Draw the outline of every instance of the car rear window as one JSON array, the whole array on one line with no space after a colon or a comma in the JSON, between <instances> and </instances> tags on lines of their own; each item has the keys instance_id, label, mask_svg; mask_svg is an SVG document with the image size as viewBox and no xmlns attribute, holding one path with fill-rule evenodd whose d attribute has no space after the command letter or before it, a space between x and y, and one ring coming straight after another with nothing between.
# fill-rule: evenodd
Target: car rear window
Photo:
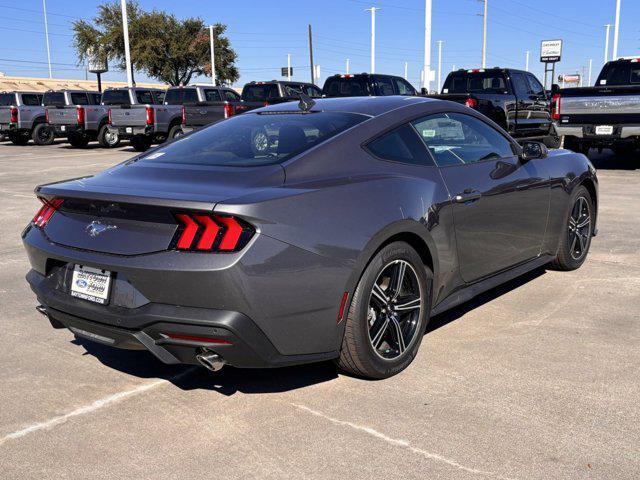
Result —
<instances>
[{"instance_id":1,"label":"car rear window","mask_svg":"<svg viewBox=\"0 0 640 480\"><path fill-rule=\"evenodd\" d=\"M596 85L598 86L603 85L615 86L640 84L640 62L620 61L606 64L603 68L597 80Z\"/></svg>"},{"instance_id":2,"label":"car rear window","mask_svg":"<svg viewBox=\"0 0 640 480\"><path fill-rule=\"evenodd\" d=\"M88 105L89 103L88 98L86 93L71 93L71 104L76 105Z\"/></svg>"},{"instance_id":3,"label":"car rear window","mask_svg":"<svg viewBox=\"0 0 640 480\"><path fill-rule=\"evenodd\" d=\"M64 93L60 92L46 92L43 97L43 104L46 106L64 106L65 104Z\"/></svg>"},{"instance_id":4,"label":"car rear window","mask_svg":"<svg viewBox=\"0 0 640 480\"><path fill-rule=\"evenodd\" d=\"M348 113L330 112L298 113L273 113L265 112L239 115L210 126L160 148L145 156L140 160L174 164L192 164L214 166L255 166L279 163L310 148L367 119L364 115Z\"/></svg>"},{"instance_id":5,"label":"car rear window","mask_svg":"<svg viewBox=\"0 0 640 480\"><path fill-rule=\"evenodd\" d=\"M321 91L316 87L312 85L304 84L283 84L283 88L285 96L290 97L299 97L302 93L312 98L317 98L321 97Z\"/></svg>"},{"instance_id":6,"label":"car rear window","mask_svg":"<svg viewBox=\"0 0 640 480\"><path fill-rule=\"evenodd\" d=\"M449 75L446 80L442 92L443 94L468 93L489 93L502 94L507 93L507 88L504 74L501 72L456 72Z\"/></svg>"},{"instance_id":7,"label":"car rear window","mask_svg":"<svg viewBox=\"0 0 640 480\"><path fill-rule=\"evenodd\" d=\"M278 88L276 84L265 84L261 85L249 85L245 86L243 90L242 97L245 101L256 102L266 102L271 98L275 98L279 97L279 93Z\"/></svg>"},{"instance_id":8,"label":"car rear window","mask_svg":"<svg viewBox=\"0 0 640 480\"><path fill-rule=\"evenodd\" d=\"M36 106L41 105L42 101L42 95L34 94L22 94L22 104L26 106Z\"/></svg>"},{"instance_id":9,"label":"car rear window","mask_svg":"<svg viewBox=\"0 0 640 480\"><path fill-rule=\"evenodd\" d=\"M105 105L127 105L131 103L128 90L107 90L103 92L102 99L102 103Z\"/></svg>"},{"instance_id":10,"label":"car rear window","mask_svg":"<svg viewBox=\"0 0 640 480\"><path fill-rule=\"evenodd\" d=\"M198 98L197 93L195 88L177 88L173 89L169 89L166 93L165 98L165 103L169 105L175 105L192 104L198 102Z\"/></svg>"},{"instance_id":11,"label":"car rear window","mask_svg":"<svg viewBox=\"0 0 640 480\"><path fill-rule=\"evenodd\" d=\"M136 91L135 93L136 99L139 104L154 104L154 100L151 91Z\"/></svg>"},{"instance_id":12,"label":"car rear window","mask_svg":"<svg viewBox=\"0 0 640 480\"><path fill-rule=\"evenodd\" d=\"M15 95L12 93L2 93L4 94L0 94L0 106L10 106L14 104L15 104Z\"/></svg>"},{"instance_id":13,"label":"car rear window","mask_svg":"<svg viewBox=\"0 0 640 480\"><path fill-rule=\"evenodd\" d=\"M367 85L367 81L363 78L353 77L342 77L338 78L330 78L326 80L322 93L327 96L332 97L368 96L369 94Z\"/></svg>"}]
</instances>

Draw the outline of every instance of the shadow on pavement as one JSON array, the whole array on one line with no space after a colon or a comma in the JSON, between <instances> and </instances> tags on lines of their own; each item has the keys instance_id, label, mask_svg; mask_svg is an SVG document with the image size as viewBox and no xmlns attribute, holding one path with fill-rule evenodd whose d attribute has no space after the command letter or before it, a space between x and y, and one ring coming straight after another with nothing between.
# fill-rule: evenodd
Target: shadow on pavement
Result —
<instances>
[{"instance_id":1,"label":"shadow on pavement","mask_svg":"<svg viewBox=\"0 0 640 480\"><path fill-rule=\"evenodd\" d=\"M94 355L104 366L141 378L158 378L167 380L182 390L192 390L199 389L215 391L229 397L237 392L252 394L285 392L305 387L337 378L337 371L332 362L328 362L290 367L267 369L239 369L228 366L217 372L211 372L200 366L188 365L166 365L159 361L150 352L117 349L77 337L71 342L83 347L88 355Z\"/></svg>"},{"instance_id":2,"label":"shadow on pavement","mask_svg":"<svg viewBox=\"0 0 640 480\"><path fill-rule=\"evenodd\" d=\"M616 155L611 150L605 149L602 153L598 153L597 150L592 149L590 152L589 158L593 165L599 170L635 170L640 169L640 151L632 152L622 155Z\"/></svg>"}]
</instances>

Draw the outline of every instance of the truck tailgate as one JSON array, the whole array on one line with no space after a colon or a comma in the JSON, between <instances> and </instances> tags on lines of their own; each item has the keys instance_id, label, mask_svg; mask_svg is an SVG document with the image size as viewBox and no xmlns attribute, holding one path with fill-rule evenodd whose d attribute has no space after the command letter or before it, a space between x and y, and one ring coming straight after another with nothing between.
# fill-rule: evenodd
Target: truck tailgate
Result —
<instances>
[{"instance_id":1,"label":"truck tailgate","mask_svg":"<svg viewBox=\"0 0 640 480\"><path fill-rule=\"evenodd\" d=\"M9 124L10 122L10 108L12 107L10 107L6 106L0 107L0 124Z\"/></svg>"},{"instance_id":2,"label":"truck tailgate","mask_svg":"<svg viewBox=\"0 0 640 480\"><path fill-rule=\"evenodd\" d=\"M136 107L132 108L111 108L111 124L116 127L121 126L123 127L128 126L146 126L146 108L142 106L139 108Z\"/></svg>"},{"instance_id":3,"label":"truck tailgate","mask_svg":"<svg viewBox=\"0 0 640 480\"><path fill-rule=\"evenodd\" d=\"M592 87L588 88L560 89L561 102L560 107L560 123L604 123L615 124L640 122L640 88L634 87Z\"/></svg>"},{"instance_id":4,"label":"truck tailgate","mask_svg":"<svg viewBox=\"0 0 640 480\"><path fill-rule=\"evenodd\" d=\"M52 125L69 125L77 123L77 110L75 106L70 106L68 107L47 107L49 122Z\"/></svg>"},{"instance_id":5,"label":"truck tailgate","mask_svg":"<svg viewBox=\"0 0 640 480\"><path fill-rule=\"evenodd\" d=\"M224 103L218 102L217 104L203 105L184 105L185 117L185 122L187 126L194 127L201 127L225 118L224 108Z\"/></svg>"}]
</instances>

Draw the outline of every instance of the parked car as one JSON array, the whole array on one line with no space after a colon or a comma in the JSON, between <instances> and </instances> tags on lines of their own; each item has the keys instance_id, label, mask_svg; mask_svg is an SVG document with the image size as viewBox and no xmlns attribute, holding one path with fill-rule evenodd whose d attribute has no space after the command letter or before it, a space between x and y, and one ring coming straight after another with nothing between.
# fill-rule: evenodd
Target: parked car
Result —
<instances>
[{"instance_id":1,"label":"parked car","mask_svg":"<svg viewBox=\"0 0 640 480\"><path fill-rule=\"evenodd\" d=\"M165 94L165 105L183 105L184 117L182 123L182 130L186 133L193 130L232 116L245 110L241 97L236 91L227 87L194 85L196 86L184 86L170 87Z\"/></svg>"},{"instance_id":2,"label":"parked car","mask_svg":"<svg viewBox=\"0 0 640 480\"><path fill-rule=\"evenodd\" d=\"M311 98L320 98L322 94L321 90L315 85L311 83L288 81L283 81L273 80L271 81L263 81L257 82L253 81L244 85L241 97L243 102L242 107L244 111L269 105L299 100L301 93Z\"/></svg>"},{"instance_id":3,"label":"parked car","mask_svg":"<svg viewBox=\"0 0 640 480\"><path fill-rule=\"evenodd\" d=\"M530 72L515 69L494 67L487 69L458 70L448 74L440 94L431 97L461 103L484 114L510 133L517 141L532 140L542 141L549 147L557 148L558 138L551 116L551 98L537 78Z\"/></svg>"},{"instance_id":4,"label":"parked car","mask_svg":"<svg viewBox=\"0 0 640 480\"><path fill-rule=\"evenodd\" d=\"M390 75L362 73L360 74L337 74L327 78L322 90L323 97L343 97L362 96L417 95L417 91L408 81L401 77Z\"/></svg>"},{"instance_id":5,"label":"parked car","mask_svg":"<svg viewBox=\"0 0 640 480\"><path fill-rule=\"evenodd\" d=\"M103 147L110 148L118 146L120 141L116 132L109 131L108 124L108 107L101 105L101 94L96 91L72 90L61 90L57 91L49 91L44 94L43 103L45 107L46 117L52 133L56 137L65 137L73 147L84 147L91 141L97 141Z\"/></svg>"},{"instance_id":6,"label":"parked car","mask_svg":"<svg viewBox=\"0 0 640 480\"><path fill-rule=\"evenodd\" d=\"M625 58L605 63L593 87L555 89L553 118L557 121L557 132L564 137L564 147L587 154L590 148L610 148L620 155L640 147L640 58Z\"/></svg>"},{"instance_id":7,"label":"parked car","mask_svg":"<svg viewBox=\"0 0 640 480\"><path fill-rule=\"evenodd\" d=\"M109 123L109 131L117 135L121 139L128 139L135 150L140 151L146 151L154 143L162 143L168 139L172 139L183 134L182 126L183 120L183 110L181 105L164 105L164 90L136 87L126 88L108 89L103 92L102 104L108 107Z\"/></svg>"},{"instance_id":8,"label":"parked car","mask_svg":"<svg viewBox=\"0 0 640 480\"><path fill-rule=\"evenodd\" d=\"M238 367L271 367L334 359L346 372L370 378L386 378L406 368L416 356L429 318L528 271L547 265L570 271L583 265L596 230L598 185L595 169L583 155L564 150L548 151L542 143L526 142L521 146L489 118L460 104L418 97L391 97L329 99L276 105L235 116L90 177L41 185L35 191L44 204L22 234L32 268L26 277L54 328L68 328L78 337L120 348L147 349L165 363L199 363L215 371L225 363ZM269 132L266 148L256 149L253 140L255 131Z\"/></svg>"},{"instance_id":9,"label":"parked car","mask_svg":"<svg viewBox=\"0 0 640 480\"><path fill-rule=\"evenodd\" d=\"M2 92L0 95L0 133L7 135L10 141L16 145L26 145L32 138L35 144L51 144L53 140L46 122L44 107L42 105L42 100L43 94L38 92Z\"/></svg>"}]
</instances>

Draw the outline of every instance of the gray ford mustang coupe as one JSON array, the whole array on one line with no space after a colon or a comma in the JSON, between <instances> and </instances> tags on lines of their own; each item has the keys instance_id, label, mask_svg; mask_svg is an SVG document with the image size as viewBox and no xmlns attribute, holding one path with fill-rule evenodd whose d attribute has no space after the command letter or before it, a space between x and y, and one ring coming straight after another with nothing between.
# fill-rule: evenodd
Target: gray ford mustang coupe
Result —
<instances>
[{"instance_id":1,"label":"gray ford mustang coupe","mask_svg":"<svg viewBox=\"0 0 640 480\"><path fill-rule=\"evenodd\" d=\"M44 204L22 234L32 269L26 277L52 327L70 329L76 336L120 348L148 350L164 363L201 364L214 371L226 364L238 367L273 367L334 359L344 371L367 378L384 378L403 370L416 356L429 318L526 272L545 265L564 270L577 269L585 260L596 225L598 184L594 168L583 155L564 150L547 151L541 143L525 142L521 148L508 134L481 114L459 104L426 98L391 96L311 100L270 106L225 120L124 162L94 176L38 186L35 191Z\"/></svg>"}]
</instances>

